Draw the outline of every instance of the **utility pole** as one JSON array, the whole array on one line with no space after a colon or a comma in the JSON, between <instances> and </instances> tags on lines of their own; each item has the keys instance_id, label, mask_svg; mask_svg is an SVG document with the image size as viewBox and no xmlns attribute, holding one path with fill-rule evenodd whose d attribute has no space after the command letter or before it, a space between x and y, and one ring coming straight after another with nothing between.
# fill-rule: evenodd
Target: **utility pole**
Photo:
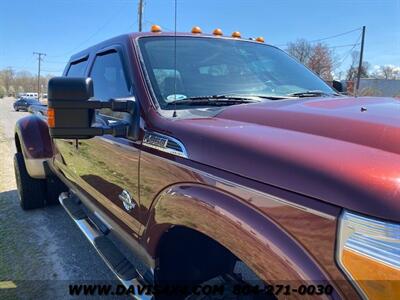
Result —
<instances>
[{"instance_id":1,"label":"utility pole","mask_svg":"<svg viewBox=\"0 0 400 300\"><path fill-rule=\"evenodd\" d=\"M357 97L359 90L360 81L362 69L363 56L364 48L365 36L366 26L363 26L362 29L362 36L360 53L358 71L357 75L356 90L355 94Z\"/></svg>"},{"instance_id":2,"label":"utility pole","mask_svg":"<svg viewBox=\"0 0 400 300\"><path fill-rule=\"evenodd\" d=\"M38 79L37 84L38 98L40 98L40 78L41 66L42 56L46 56L46 54L45 53L37 52L33 52L33 55L37 55L38 57Z\"/></svg>"},{"instance_id":3,"label":"utility pole","mask_svg":"<svg viewBox=\"0 0 400 300\"><path fill-rule=\"evenodd\" d=\"M138 31L141 32L142 32L142 24L143 14L144 4L144 0L139 0L138 5Z\"/></svg>"}]
</instances>

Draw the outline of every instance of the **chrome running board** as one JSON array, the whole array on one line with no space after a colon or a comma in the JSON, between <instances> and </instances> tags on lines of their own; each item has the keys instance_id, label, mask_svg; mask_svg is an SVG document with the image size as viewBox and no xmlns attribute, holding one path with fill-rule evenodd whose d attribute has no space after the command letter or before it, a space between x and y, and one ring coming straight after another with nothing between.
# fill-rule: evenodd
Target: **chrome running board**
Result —
<instances>
[{"instance_id":1,"label":"chrome running board","mask_svg":"<svg viewBox=\"0 0 400 300\"><path fill-rule=\"evenodd\" d=\"M131 291L135 289L131 296L135 299L142 300L151 300L154 298L150 295L140 295L139 288L142 292L146 289L141 289L143 280L137 272L135 268L107 237L107 234L104 234L88 216L82 208L83 205L76 196L72 196L68 193L64 192L59 195L59 201L68 214L96 250L100 255L107 265L122 284Z\"/></svg>"}]
</instances>

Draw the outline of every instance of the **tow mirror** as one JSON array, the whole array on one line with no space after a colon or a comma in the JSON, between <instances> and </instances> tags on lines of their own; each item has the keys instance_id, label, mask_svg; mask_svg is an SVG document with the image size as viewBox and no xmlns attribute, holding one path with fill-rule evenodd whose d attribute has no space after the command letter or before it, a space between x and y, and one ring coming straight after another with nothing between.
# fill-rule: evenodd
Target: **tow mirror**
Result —
<instances>
[{"instance_id":1,"label":"tow mirror","mask_svg":"<svg viewBox=\"0 0 400 300\"><path fill-rule=\"evenodd\" d=\"M91 99L93 95L93 83L91 78L55 77L49 80L48 89L48 109L47 116L50 135L52 138L75 139L85 139L106 134L110 134L116 136L126 136L128 131L128 123L120 122L112 126L93 126L95 115L95 109L108 108L114 111L127 112L133 112L135 108L134 101L123 101L111 100L103 102Z\"/></svg>"},{"instance_id":2,"label":"tow mirror","mask_svg":"<svg viewBox=\"0 0 400 300\"><path fill-rule=\"evenodd\" d=\"M333 79L332 85L334 89L340 93L343 93L344 91L343 85L340 81L334 80Z\"/></svg>"}]
</instances>

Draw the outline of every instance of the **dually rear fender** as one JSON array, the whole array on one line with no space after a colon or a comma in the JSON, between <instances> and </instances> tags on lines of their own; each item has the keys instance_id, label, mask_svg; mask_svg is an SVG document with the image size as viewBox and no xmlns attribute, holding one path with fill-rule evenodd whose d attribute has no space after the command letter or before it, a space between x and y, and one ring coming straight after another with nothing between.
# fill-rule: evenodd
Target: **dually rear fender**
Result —
<instances>
[{"instance_id":1,"label":"dually rear fender","mask_svg":"<svg viewBox=\"0 0 400 300\"><path fill-rule=\"evenodd\" d=\"M20 119L16 122L15 131L15 140L17 151L21 151L24 157L27 170L30 176L34 178L45 178L45 173L43 165L43 162L53 157L53 151L52 142L49 133L47 123L41 118L35 115L31 115Z\"/></svg>"}]
</instances>

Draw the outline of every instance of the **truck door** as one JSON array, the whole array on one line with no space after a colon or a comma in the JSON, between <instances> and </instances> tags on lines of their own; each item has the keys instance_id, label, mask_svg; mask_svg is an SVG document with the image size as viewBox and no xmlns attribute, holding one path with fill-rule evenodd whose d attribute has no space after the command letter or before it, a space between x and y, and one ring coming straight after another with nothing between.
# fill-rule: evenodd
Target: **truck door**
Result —
<instances>
[{"instance_id":1,"label":"truck door","mask_svg":"<svg viewBox=\"0 0 400 300\"><path fill-rule=\"evenodd\" d=\"M139 212L139 190L138 186L139 156L139 150L136 143L125 138L117 138L106 135L89 139L82 139L68 145L64 144L68 151L62 151L63 159L69 174L73 177L77 187L83 191L99 209L100 216L104 214L137 238L141 227L138 220ZM94 96L95 100L107 101L112 98L121 98L133 96L133 88L123 64L124 55L121 46L97 53L88 75L93 79L94 89ZM130 117L128 113L114 112L104 109L96 111L96 122L104 124L116 122Z\"/></svg>"}]
</instances>

